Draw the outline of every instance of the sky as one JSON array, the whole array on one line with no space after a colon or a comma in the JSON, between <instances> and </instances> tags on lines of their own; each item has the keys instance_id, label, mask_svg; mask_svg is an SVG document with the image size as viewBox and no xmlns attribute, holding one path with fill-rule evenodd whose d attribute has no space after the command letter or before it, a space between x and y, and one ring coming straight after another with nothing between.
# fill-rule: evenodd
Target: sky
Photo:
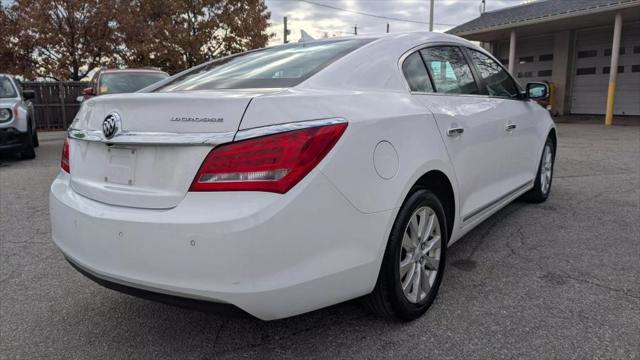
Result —
<instances>
[{"instance_id":1,"label":"sky","mask_svg":"<svg viewBox=\"0 0 640 360\"><path fill-rule=\"evenodd\" d=\"M358 26L358 34L376 33L385 32L387 21L392 32L428 30L429 12L429 0L271 0L265 0L268 7L271 12L271 22L270 31L276 35L271 39L270 45L280 44L283 40L283 17L288 16L288 26L291 31L290 40L297 41L300 37L300 30L303 29L313 37L317 38L325 36L342 36L354 34L354 26ZM443 32L455 26L479 16L481 0L435 0L434 11L434 31ZM532 0L486 0L486 10L489 11L530 2ZM420 22L424 23L383 19L357 14L358 12ZM341 8L349 11L342 11L325 6Z\"/></svg>"}]
</instances>

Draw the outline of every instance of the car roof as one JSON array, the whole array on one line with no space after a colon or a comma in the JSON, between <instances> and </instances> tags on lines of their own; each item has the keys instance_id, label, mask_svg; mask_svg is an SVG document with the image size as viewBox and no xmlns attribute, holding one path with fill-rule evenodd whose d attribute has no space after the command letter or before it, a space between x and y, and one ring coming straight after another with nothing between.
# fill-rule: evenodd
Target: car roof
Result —
<instances>
[{"instance_id":1,"label":"car roof","mask_svg":"<svg viewBox=\"0 0 640 360\"><path fill-rule=\"evenodd\" d=\"M447 34L424 31L409 32L349 37L351 39L371 39L372 41L345 55L298 85L299 88L331 88L354 89L381 89L402 91L406 90L406 83L400 69L400 61L404 55L423 47L434 45L446 45L463 46L482 51L478 46L462 38Z\"/></svg>"},{"instance_id":2,"label":"car roof","mask_svg":"<svg viewBox=\"0 0 640 360\"><path fill-rule=\"evenodd\" d=\"M358 35L341 36L317 39L304 42L307 43L322 43L320 42L356 39L388 41L393 41L400 38L413 41L426 43L431 42L440 42L444 41L449 42L454 42L467 45L472 44L468 41L459 37L452 35L438 32L420 31L413 31L411 32L383 33L377 33ZM284 46L292 44L281 44L275 46Z\"/></svg>"},{"instance_id":3,"label":"car roof","mask_svg":"<svg viewBox=\"0 0 640 360\"><path fill-rule=\"evenodd\" d=\"M131 68L129 69L104 69L100 71L102 74L109 73L134 73L132 72L139 73L165 73L166 75L166 72L158 69L136 68Z\"/></svg>"}]
</instances>

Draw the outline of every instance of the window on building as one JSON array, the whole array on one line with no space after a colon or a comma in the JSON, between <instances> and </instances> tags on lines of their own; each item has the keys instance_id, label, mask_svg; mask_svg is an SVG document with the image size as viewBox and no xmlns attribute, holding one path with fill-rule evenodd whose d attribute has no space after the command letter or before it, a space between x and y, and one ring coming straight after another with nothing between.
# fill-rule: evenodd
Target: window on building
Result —
<instances>
[{"instance_id":1,"label":"window on building","mask_svg":"<svg viewBox=\"0 0 640 360\"><path fill-rule=\"evenodd\" d=\"M519 95L519 91L517 86L513 79L509 75L496 61L482 53L471 49L472 60L476 67L483 81L486 88L483 92L491 96L495 96L512 98Z\"/></svg>"},{"instance_id":2,"label":"window on building","mask_svg":"<svg viewBox=\"0 0 640 360\"><path fill-rule=\"evenodd\" d=\"M533 77L533 73L530 71L526 71L528 72L518 72L517 77L520 78L526 78Z\"/></svg>"},{"instance_id":3,"label":"window on building","mask_svg":"<svg viewBox=\"0 0 640 360\"><path fill-rule=\"evenodd\" d=\"M640 54L640 46L634 46L633 51L634 54Z\"/></svg>"},{"instance_id":4,"label":"window on building","mask_svg":"<svg viewBox=\"0 0 640 360\"><path fill-rule=\"evenodd\" d=\"M611 56L612 50L613 49L609 48L604 50L604 56ZM625 53L625 49L626 48L622 47L619 49L619 53L620 55L624 55Z\"/></svg>"},{"instance_id":5,"label":"window on building","mask_svg":"<svg viewBox=\"0 0 640 360\"><path fill-rule=\"evenodd\" d=\"M602 73L605 74L609 74L610 72L610 66L605 66L604 68L603 66ZM617 69L617 73L624 73L624 66L618 66Z\"/></svg>"},{"instance_id":6,"label":"window on building","mask_svg":"<svg viewBox=\"0 0 640 360\"><path fill-rule=\"evenodd\" d=\"M552 61L554 57L553 58L553 54L544 54L539 56L539 61L541 62L548 61Z\"/></svg>"},{"instance_id":7,"label":"window on building","mask_svg":"<svg viewBox=\"0 0 640 360\"><path fill-rule=\"evenodd\" d=\"M596 74L596 68L594 67L591 67L587 68L578 68L576 72L576 75L587 75Z\"/></svg>"},{"instance_id":8,"label":"window on building","mask_svg":"<svg viewBox=\"0 0 640 360\"><path fill-rule=\"evenodd\" d=\"M431 73L436 92L442 93L461 94L478 94L479 90L473 76L470 68L465 59L461 50L456 47L442 46L444 47L434 47L420 50L424 60Z\"/></svg>"},{"instance_id":9,"label":"window on building","mask_svg":"<svg viewBox=\"0 0 640 360\"><path fill-rule=\"evenodd\" d=\"M552 70L542 70L538 71L538 77L548 77L552 76Z\"/></svg>"},{"instance_id":10,"label":"window on building","mask_svg":"<svg viewBox=\"0 0 640 360\"><path fill-rule=\"evenodd\" d=\"M522 56L524 57L519 57L519 64L523 64L530 63L534 62L534 57L532 56Z\"/></svg>"},{"instance_id":11,"label":"window on building","mask_svg":"<svg viewBox=\"0 0 640 360\"><path fill-rule=\"evenodd\" d=\"M426 67L419 53L415 52L406 58L402 67L404 75L410 87L411 91L422 92L432 92L433 90Z\"/></svg>"},{"instance_id":12,"label":"window on building","mask_svg":"<svg viewBox=\"0 0 640 360\"><path fill-rule=\"evenodd\" d=\"M597 50L586 50L582 51L579 51L577 55L578 58L583 58L596 57L597 55Z\"/></svg>"},{"instance_id":13,"label":"window on building","mask_svg":"<svg viewBox=\"0 0 640 360\"><path fill-rule=\"evenodd\" d=\"M632 67L631 71L635 73L636 72L640 72L640 64L636 65L632 65Z\"/></svg>"}]
</instances>

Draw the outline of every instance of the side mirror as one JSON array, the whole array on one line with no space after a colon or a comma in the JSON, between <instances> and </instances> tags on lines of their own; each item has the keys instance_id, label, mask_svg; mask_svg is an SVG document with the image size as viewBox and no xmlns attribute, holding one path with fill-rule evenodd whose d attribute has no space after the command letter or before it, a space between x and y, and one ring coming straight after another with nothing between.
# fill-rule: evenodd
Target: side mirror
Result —
<instances>
[{"instance_id":1,"label":"side mirror","mask_svg":"<svg viewBox=\"0 0 640 360\"><path fill-rule=\"evenodd\" d=\"M76 99L76 100L78 103L82 103L84 101L85 97L83 96L78 96Z\"/></svg>"},{"instance_id":2,"label":"side mirror","mask_svg":"<svg viewBox=\"0 0 640 360\"><path fill-rule=\"evenodd\" d=\"M89 87L82 90L82 94L85 96L94 96L95 94L93 87Z\"/></svg>"},{"instance_id":3,"label":"side mirror","mask_svg":"<svg viewBox=\"0 0 640 360\"><path fill-rule=\"evenodd\" d=\"M31 90L24 90L23 93L23 98L26 100L30 100L35 99L35 91Z\"/></svg>"},{"instance_id":4,"label":"side mirror","mask_svg":"<svg viewBox=\"0 0 640 360\"><path fill-rule=\"evenodd\" d=\"M545 100L549 97L549 87L546 83L532 82L526 84L526 95L528 99L531 99L536 101Z\"/></svg>"}]
</instances>

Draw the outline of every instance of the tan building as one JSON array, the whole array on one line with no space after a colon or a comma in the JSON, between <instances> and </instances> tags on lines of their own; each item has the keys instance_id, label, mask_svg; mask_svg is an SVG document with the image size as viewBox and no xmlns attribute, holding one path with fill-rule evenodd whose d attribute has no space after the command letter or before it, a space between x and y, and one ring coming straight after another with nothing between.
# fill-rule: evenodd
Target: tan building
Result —
<instances>
[{"instance_id":1,"label":"tan building","mask_svg":"<svg viewBox=\"0 0 640 360\"><path fill-rule=\"evenodd\" d=\"M480 17L451 29L449 33L479 42L505 64L514 75L523 83L534 81L548 81L556 84L556 97L553 112L560 114L606 114L608 103L615 115L640 115L640 0L545 0L483 13Z\"/></svg>"}]
</instances>

